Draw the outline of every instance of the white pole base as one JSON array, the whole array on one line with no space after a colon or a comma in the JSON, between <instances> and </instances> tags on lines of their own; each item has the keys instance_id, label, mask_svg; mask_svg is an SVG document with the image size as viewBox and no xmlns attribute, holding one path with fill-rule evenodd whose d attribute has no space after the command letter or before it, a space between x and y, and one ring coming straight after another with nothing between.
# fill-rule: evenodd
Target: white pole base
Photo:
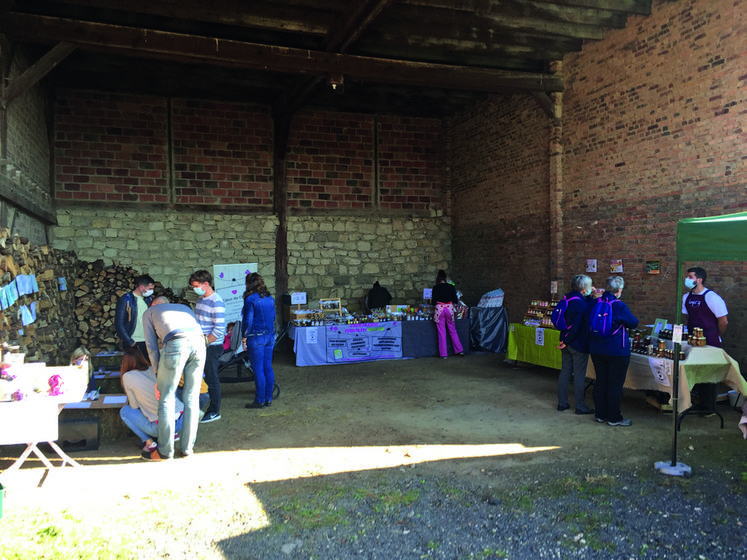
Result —
<instances>
[{"instance_id":1,"label":"white pole base","mask_svg":"<svg viewBox=\"0 0 747 560\"><path fill-rule=\"evenodd\" d=\"M683 463L679 462L674 466L671 463L671 461L659 461L655 463L655 469L661 473L673 476L682 476L686 478L690 477L692 473L692 468Z\"/></svg>"}]
</instances>

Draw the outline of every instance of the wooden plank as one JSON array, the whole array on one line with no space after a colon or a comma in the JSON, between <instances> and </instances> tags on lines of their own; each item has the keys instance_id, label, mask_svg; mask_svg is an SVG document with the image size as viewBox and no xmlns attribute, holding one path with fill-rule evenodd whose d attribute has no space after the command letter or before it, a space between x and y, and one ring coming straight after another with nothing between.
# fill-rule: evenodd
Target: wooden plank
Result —
<instances>
[{"instance_id":1,"label":"wooden plank","mask_svg":"<svg viewBox=\"0 0 747 560\"><path fill-rule=\"evenodd\" d=\"M5 90L2 99L2 106L5 107L15 98L25 93L42 78L52 70L63 60L73 52L76 47L72 43L62 42L55 46L35 63L19 76L11 81L9 85Z\"/></svg>"},{"instance_id":2,"label":"wooden plank","mask_svg":"<svg viewBox=\"0 0 747 560\"><path fill-rule=\"evenodd\" d=\"M15 13L6 16L7 30L13 30L13 35L28 41L54 40L71 42L79 46L96 49L101 48L137 56L149 55L153 57L289 73L316 75L340 74L363 81L437 87L448 89L491 92L529 90L544 91L563 91L562 79L550 74L516 72L373 58L321 52L197 36Z\"/></svg>"}]
</instances>

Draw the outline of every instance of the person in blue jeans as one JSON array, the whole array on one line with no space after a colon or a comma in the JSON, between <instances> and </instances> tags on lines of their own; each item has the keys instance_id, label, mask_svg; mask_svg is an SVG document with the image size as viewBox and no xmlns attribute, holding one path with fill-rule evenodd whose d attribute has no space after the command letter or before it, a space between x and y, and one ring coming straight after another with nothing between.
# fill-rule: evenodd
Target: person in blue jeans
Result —
<instances>
[{"instance_id":1,"label":"person in blue jeans","mask_svg":"<svg viewBox=\"0 0 747 560\"><path fill-rule=\"evenodd\" d=\"M242 340L244 349L248 352L250 362L255 375L255 398L253 402L247 404L244 408L261 408L271 406L274 383L274 372L272 366L272 361L275 338L275 302L266 287L262 276L257 273L252 273L246 276L246 288L243 295L244 303L242 310Z\"/></svg>"},{"instance_id":2,"label":"person in blue jeans","mask_svg":"<svg viewBox=\"0 0 747 560\"><path fill-rule=\"evenodd\" d=\"M599 336L592 333L589 342L590 354L596 374L593 395L595 406L595 420L600 423L606 422L611 426L627 427L633 423L629 418L623 418L620 408L624 385L630 360L631 346L627 331L628 328L637 328L639 321L620 299L625 282L621 276L610 276L606 283L606 290L600 298L612 303L612 335L608 337Z\"/></svg>"}]
</instances>

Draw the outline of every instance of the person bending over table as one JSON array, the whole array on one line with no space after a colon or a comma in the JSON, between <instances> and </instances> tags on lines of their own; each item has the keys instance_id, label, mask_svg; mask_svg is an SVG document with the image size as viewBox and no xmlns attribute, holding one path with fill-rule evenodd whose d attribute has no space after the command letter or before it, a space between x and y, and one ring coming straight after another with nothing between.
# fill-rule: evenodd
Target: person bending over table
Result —
<instances>
[{"instance_id":1,"label":"person bending over table","mask_svg":"<svg viewBox=\"0 0 747 560\"><path fill-rule=\"evenodd\" d=\"M589 340L588 313L596 300L591 295L593 289L591 277L583 274L578 274L573 277L571 284L571 291L564 296L568 303L564 314L565 322L568 327L560 331L561 367L559 376L557 393L558 399L557 410L562 412L569 408L568 399L568 386L572 375L574 380L575 414L581 415L594 413L594 409L587 406L584 401L586 369L589 357Z\"/></svg>"},{"instance_id":2,"label":"person bending over table","mask_svg":"<svg viewBox=\"0 0 747 560\"><path fill-rule=\"evenodd\" d=\"M197 322L194 312L186 305L172 303L164 296L160 296L155 299L143 318L145 336L151 364L156 374L156 386L158 390L158 430L160 446L157 450L142 453L142 459L159 461L174 458L174 449L175 393L180 377L184 377L183 397L184 409L184 419L181 437L181 453L185 458L193 455L199 421L199 385L205 362L206 349L201 327Z\"/></svg>"},{"instance_id":3,"label":"person bending over table","mask_svg":"<svg viewBox=\"0 0 747 560\"><path fill-rule=\"evenodd\" d=\"M255 397L253 402L247 404L244 408L260 408L272 406L274 383L274 372L272 366L272 361L275 338L275 303L273 298L266 287L262 276L257 273L252 273L246 276L246 288L244 294L244 304L242 310L242 341L244 349L248 352L250 363L255 375Z\"/></svg>"},{"instance_id":4,"label":"person bending over table","mask_svg":"<svg viewBox=\"0 0 747 560\"><path fill-rule=\"evenodd\" d=\"M434 313L434 321L437 325L439 353L440 357L445 359L448 354L448 349L446 337L447 328L456 355L460 356L464 356L463 348L459 339L455 324L454 313L454 305L459 302L455 287L451 284L447 282L447 273L443 270L439 270L437 274L436 283L432 290L432 295L431 304L435 306Z\"/></svg>"},{"instance_id":5,"label":"person bending over table","mask_svg":"<svg viewBox=\"0 0 747 560\"><path fill-rule=\"evenodd\" d=\"M120 409L120 416L123 421L142 442L143 451L149 453L157 449L157 444L153 439L158 437L158 400L156 396L156 375L137 346L132 346L125 349L120 371L122 387L127 396L128 403ZM176 419L175 424L175 434L181 431L184 406L178 398L175 402Z\"/></svg>"},{"instance_id":6,"label":"person bending over table","mask_svg":"<svg viewBox=\"0 0 747 560\"><path fill-rule=\"evenodd\" d=\"M599 299L612 303L612 335L606 338L591 333L589 345L591 358L596 372L596 380L594 384L593 395L595 407L595 420L600 423L606 422L611 426L631 426L632 420L623 418L620 408L624 384L630 359L630 342L626 328L636 328L639 322L625 303L619 300L625 283L621 276L611 276L607 278L605 291Z\"/></svg>"}]
</instances>

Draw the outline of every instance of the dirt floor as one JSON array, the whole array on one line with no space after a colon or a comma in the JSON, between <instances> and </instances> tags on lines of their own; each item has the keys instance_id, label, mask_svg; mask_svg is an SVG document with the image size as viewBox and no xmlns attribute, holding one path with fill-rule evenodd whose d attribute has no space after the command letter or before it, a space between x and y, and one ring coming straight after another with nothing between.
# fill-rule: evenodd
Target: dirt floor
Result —
<instances>
[{"instance_id":1,"label":"dirt floor","mask_svg":"<svg viewBox=\"0 0 747 560\"><path fill-rule=\"evenodd\" d=\"M529 467L560 463L582 469L625 465L634 470L652 470L654 462L672 459L673 424L671 414L663 414L646 402L642 392L625 390L622 413L634 421L631 428L615 428L595 423L591 417L574 415L573 409L556 412L556 370L507 363L502 355L486 353L446 359L432 358L296 368L290 349L284 347L277 352L275 371L282 392L271 408L250 411L243 406L253 399L253 383L223 384L222 420L200 425L196 451L200 455L242 451L279 453L263 475L263 464L252 464L256 480L275 474L280 464L291 471L301 468L297 457L315 458L305 467L309 474L361 468L365 449L382 451L370 460L382 467L427 462L430 467L479 476L487 466L493 471L520 465ZM718 417L686 417L678 436L677 459L690 465L695 471L711 462L742 454L746 443L737 427L740 414L724 403L719 408L725 418L725 428L720 430ZM112 442L103 442L97 451L70 452L82 465L122 465L140 462L136 437L126 436ZM32 456L14 477L37 480L40 462ZM0 447L0 469L6 469L23 447ZM341 449L346 450L330 464L324 460ZM587 404L592 405L591 390L587 392Z\"/></svg>"},{"instance_id":2,"label":"dirt floor","mask_svg":"<svg viewBox=\"0 0 747 560\"><path fill-rule=\"evenodd\" d=\"M600 557L598 550L626 551L625 557L678 558L682 542L663 542L658 532L645 529L676 506L671 523L689 519L691 504L677 495L695 496L698 509L719 520L702 526L723 551L733 546L731 533L718 530L744 523L729 507L747 469L738 412L721 404L726 429L719 429L719 418L687 417L678 436L678 459L694 471L685 488L664 481L676 478L654 472L654 462L672 460L672 418L649 405L641 392L625 392L622 413L633 420L632 428L618 428L596 423L591 417L556 411L557 371L506 363L501 355L485 353L447 359L433 358L297 368L288 349L278 350L274 366L281 392L271 408L250 411L243 406L253 399L253 383L223 384L222 420L200 425L194 457L158 463L142 462L136 437L128 435L101 444L98 450L70 452L82 468L56 468L47 475L36 458L29 459L20 471L0 473L5 490L3 524L9 536L0 541L0 557L22 559L43 557L216 559L235 558L563 558L621 558L616 551ZM580 503L571 488L607 483L619 480L615 491L626 500L616 507L634 507L643 517L625 516L626 525L612 538L593 512L612 508L608 494L598 496L603 503ZM24 446L0 447L0 469L7 469ZM564 488L562 502L539 505L544 496L556 495L556 488ZM655 496L653 503L627 505L639 496ZM691 550L699 550L699 531L692 532ZM558 527L556 537L547 537L545 527ZM454 524L469 530L450 537ZM678 526L668 530L675 536L685 530ZM706 497L709 488L722 494Z\"/></svg>"}]
</instances>

